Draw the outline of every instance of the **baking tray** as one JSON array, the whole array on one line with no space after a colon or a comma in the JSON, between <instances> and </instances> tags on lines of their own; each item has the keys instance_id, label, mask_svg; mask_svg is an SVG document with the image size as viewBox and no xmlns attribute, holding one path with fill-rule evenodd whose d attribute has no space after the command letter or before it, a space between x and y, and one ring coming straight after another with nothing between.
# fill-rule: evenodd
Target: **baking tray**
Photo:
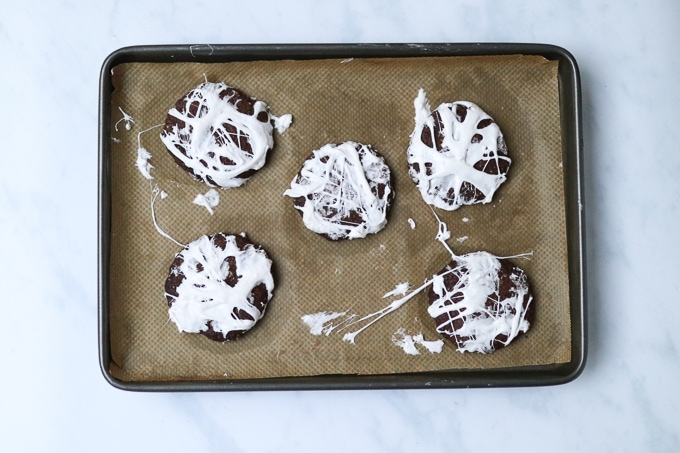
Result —
<instances>
[{"instance_id":1,"label":"baking tray","mask_svg":"<svg viewBox=\"0 0 680 453\"><path fill-rule=\"evenodd\" d=\"M350 44L296 45L212 45L138 46L119 49L107 57L102 66L100 78L99 119L98 276L99 350L100 366L106 380L116 388L134 391L240 391L273 390L376 389L500 387L552 385L566 383L578 377L584 368L586 359L586 312L585 251L583 191L583 156L580 79L577 63L569 52L557 46L541 44L471 44L427 43L423 44ZM491 369L461 369L399 374L363 375L330 375L252 379L226 379L203 381L123 381L110 374L111 353L110 336L109 285L111 225L111 119L112 69L119 64L138 62L180 62L219 63L239 61L296 60L364 58L400 58L444 56L486 56L515 54L536 55L558 62L558 74L565 201L569 284L569 305L571 321L571 360L566 363Z\"/></svg>"}]
</instances>

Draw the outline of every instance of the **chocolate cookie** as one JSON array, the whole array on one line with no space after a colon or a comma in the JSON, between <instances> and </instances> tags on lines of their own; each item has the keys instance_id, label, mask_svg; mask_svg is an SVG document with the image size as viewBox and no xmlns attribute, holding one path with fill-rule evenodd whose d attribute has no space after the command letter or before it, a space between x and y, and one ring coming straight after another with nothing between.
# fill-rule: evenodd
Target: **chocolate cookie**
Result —
<instances>
[{"instance_id":1,"label":"chocolate cookie","mask_svg":"<svg viewBox=\"0 0 680 453\"><path fill-rule=\"evenodd\" d=\"M160 137L177 164L198 180L203 181L209 185L225 188L237 187L243 184L259 169L265 164L267 154L274 144L273 135L274 126L282 133L291 123L291 115L285 115L279 118L271 114L267 105L263 102L247 96L240 91L223 83L211 83L207 82L198 86L176 102L175 107L169 110Z\"/></svg>"},{"instance_id":2,"label":"chocolate cookie","mask_svg":"<svg viewBox=\"0 0 680 453\"><path fill-rule=\"evenodd\" d=\"M262 247L253 243L244 235L236 236L223 233L218 233L210 236L202 236L189 244L176 255L170 267L168 276L165 282L165 294L168 302L170 319L176 324L180 332L200 333L213 340L220 342L234 340L253 327L262 317L273 294L274 284L271 268L272 262Z\"/></svg>"},{"instance_id":3,"label":"chocolate cookie","mask_svg":"<svg viewBox=\"0 0 680 453\"><path fill-rule=\"evenodd\" d=\"M441 104L432 114L424 92L421 88L414 104L416 112L415 125L408 150L409 173L419 189L424 200L429 204L450 211L465 205L490 202L496 190L504 182L511 163L503 136L498 126L490 116L474 103L463 101Z\"/></svg>"},{"instance_id":4,"label":"chocolate cookie","mask_svg":"<svg viewBox=\"0 0 680 453\"><path fill-rule=\"evenodd\" d=\"M459 352L473 352L488 353L507 345L521 332L527 332L533 319L534 307L531 303L533 298L525 272L506 259L500 259L486 252L477 252L458 257L450 262L446 267L436 274L429 292L429 303L428 312L435 321L437 330L455 344Z\"/></svg>"},{"instance_id":5,"label":"chocolate cookie","mask_svg":"<svg viewBox=\"0 0 680 453\"><path fill-rule=\"evenodd\" d=\"M381 230L386 225L388 208L393 197L390 170L381 156L368 145L348 141L341 144L328 144L317 150L308 158L284 195L292 197L296 209L300 212L305 227L331 240L361 238Z\"/></svg>"}]
</instances>

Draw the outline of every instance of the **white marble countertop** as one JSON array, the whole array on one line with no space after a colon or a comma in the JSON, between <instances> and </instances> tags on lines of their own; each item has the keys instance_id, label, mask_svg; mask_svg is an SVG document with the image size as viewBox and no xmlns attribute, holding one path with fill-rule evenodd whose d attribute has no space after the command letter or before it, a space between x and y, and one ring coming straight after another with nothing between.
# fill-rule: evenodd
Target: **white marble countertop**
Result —
<instances>
[{"instance_id":1,"label":"white marble countertop","mask_svg":"<svg viewBox=\"0 0 680 453\"><path fill-rule=\"evenodd\" d=\"M680 235L680 127L679 2L659 0L627 3L600 0L548 6L548 2L434 1L312 1L197 2L149 1L81 1L40 2L31 0L6 5L0 17L1 76L0 84L3 175L0 179L0 235L9 241L3 247L0 281L4 294L0 350L4 370L0 394L1 450L6 451L398 451L680 451ZM116 390L104 380L97 361L97 115L99 70L106 55L123 46L145 44L246 43L334 43L338 42L528 42L556 44L571 51L579 63L582 79L584 119L589 353L585 372L573 382L554 387L450 390L202 393L138 393Z\"/></svg>"}]
</instances>

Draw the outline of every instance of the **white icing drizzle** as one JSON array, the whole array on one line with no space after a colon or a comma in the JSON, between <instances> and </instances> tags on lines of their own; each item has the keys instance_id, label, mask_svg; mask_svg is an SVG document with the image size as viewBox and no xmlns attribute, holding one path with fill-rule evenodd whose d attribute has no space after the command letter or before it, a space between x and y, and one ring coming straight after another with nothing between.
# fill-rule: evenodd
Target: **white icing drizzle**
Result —
<instances>
[{"instance_id":1,"label":"white icing drizzle","mask_svg":"<svg viewBox=\"0 0 680 453\"><path fill-rule=\"evenodd\" d=\"M214 189L210 189L209 191L204 194L198 194L192 202L200 206L204 206L209 212L212 216L214 213L213 209L218 205L220 200L218 192Z\"/></svg>"},{"instance_id":2,"label":"white icing drizzle","mask_svg":"<svg viewBox=\"0 0 680 453\"><path fill-rule=\"evenodd\" d=\"M412 218L408 218L408 222L412 230L416 228L416 224L414 220Z\"/></svg>"},{"instance_id":3,"label":"white icing drizzle","mask_svg":"<svg viewBox=\"0 0 680 453\"><path fill-rule=\"evenodd\" d=\"M438 223L438 231L435 239L440 242L449 253L452 257L456 257L454 253L448 245L446 241L451 238L451 233L448 229L448 227L445 222L441 221L441 220L432 207L431 210L436 219Z\"/></svg>"},{"instance_id":4,"label":"white icing drizzle","mask_svg":"<svg viewBox=\"0 0 680 453\"><path fill-rule=\"evenodd\" d=\"M529 287L524 273L509 276L514 286L511 290L512 296L506 299L493 301L499 306L489 308L485 305L490 296L499 293L499 279L498 274L501 264L498 258L487 252L476 252L456 257L457 266L453 268L447 266L447 271L440 275L435 275L432 282L432 289L440 298L428 308L428 313L434 318L445 314L449 316L447 322L437 326L438 332L450 335L454 333L459 336L469 338L456 344L459 352L475 352L486 353L494 351L493 342L497 336L504 335L508 338L503 343L508 345L519 333L528 331L529 323L525 318L526 310L523 306L524 300L529 293ZM448 273L455 273L458 279L453 289L447 291L443 277ZM454 329L453 322L460 318L463 322L462 327ZM531 304L533 297L529 296L527 307Z\"/></svg>"},{"instance_id":5,"label":"white icing drizzle","mask_svg":"<svg viewBox=\"0 0 680 453\"><path fill-rule=\"evenodd\" d=\"M390 171L383 158L374 153L369 146L349 141L338 145L328 144L313 152L313 157L305 161L299 175L294 178L289 189L283 194L292 198L306 197L304 206L295 208L301 211L304 224L310 230L320 234L327 234L331 239L350 238L362 238L369 234L379 232L387 224L386 215L391 193L390 180ZM361 222L357 224L349 224L341 219L348 217L352 211L361 216ZM372 190L380 184L386 185L382 197L376 196Z\"/></svg>"},{"instance_id":6,"label":"white icing drizzle","mask_svg":"<svg viewBox=\"0 0 680 453\"><path fill-rule=\"evenodd\" d=\"M471 204L461 198L461 188L465 182L471 183L486 196L480 203L487 203L491 201L494 193L506 178L505 174L488 174L473 167L478 161L495 161L497 169L501 160L507 161L509 166L510 160L506 155L499 155L499 151L498 144L502 134L496 123L492 122L480 130L477 125L483 120L493 119L474 103L462 101L440 105L436 110L441 118L443 139L441 152L436 149L434 131L435 118L430 112L430 107L424 90L420 89L414 102L415 114L415 127L408 150L409 173L414 180L423 198L429 204L447 210L455 210L463 204ZM432 146L425 145L421 138L422 131L427 125L432 135ZM465 107L467 113L462 123L457 116L456 111L457 106ZM451 188L453 192L453 203L448 201ZM413 169L413 165L417 166L419 170Z\"/></svg>"},{"instance_id":7,"label":"white icing drizzle","mask_svg":"<svg viewBox=\"0 0 680 453\"><path fill-rule=\"evenodd\" d=\"M220 99L220 93L229 88L227 84L206 82L193 89L186 97L186 112L182 113L173 107L167 114L184 122L185 126L181 129L175 126L170 134L164 130L159 136L169 151L209 185L227 188L237 187L245 183L248 178L239 175L247 171L260 169L264 165L268 151L273 147L273 126L269 120L263 122L257 119L258 113L265 112L272 118L279 133L285 131L292 121L292 115L285 115L280 118L271 115L267 105L261 101L254 101L252 116L239 112L235 106L228 102L228 98ZM227 131L227 127L236 129L239 140L247 140L251 146L252 154L243 151ZM198 115L189 114L189 106L193 103L198 106ZM234 164L225 165L219 158L226 158ZM186 150L186 156L180 149ZM214 137L219 137L219 144Z\"/></svg>"},{"instance_id":8,"label":"white icing drizzle","mask_svg":"<svg viewBox=\"0 0 680 453\"><path fill-rule=\"evenodd\" d=\"M264 313L252 304L251 290L264 282L270 300L273 294L274 283L271 271L271 261L263 250L249 243L242 252L238 247L234 236L226 235L226 245L224 250L212 242L208 236L202 236L185 247L180 253L183 257L183 262L176 271L180 271L186 276L177 288L178 295L169 309L169 317L177 326L180 332L198 333L208 329L207 324L210 320L213 330L225 335L231 331L251 329ZM229 267L226 259L230 256L234 256L239 279L233 287L226 283ZM250 320L238 319L233 313L241 309L254 319Z\"/></svg>"},{"instance_id":9,"label":"white icing drizzle","mask_svg":"<svg viewBox=\"0 0 680 453\"><path fill-rule=\"evenodd\" d=\"M159 189L157 185L152 189L151 210L151 214L154 225L157 231L163 236L169 239L176 244L182 247L186 246L185 245L176 240L163 230L158 224L155 212L155 201L160 194L162 200L167 197L167 193Z\"/></svg>"},{"instance_id":10,"label":"white icing drizzle","mask_svg":"<svg viewBox=\"0 0 680 453\"><path fill-rule=\"evenodd\" d=\"M348 333L343 336L343 340L354 344L357 335L385 316L397 310L416 295L429 286L433 281L429 280L419 287L407 295L399 299L395 300L386 307L378 311L365 316L357 320L348 323L347 327L366 321L371 320L358 330Z\"/></svg>"},{"instance_id":11,"label":"white icing drizzle","mask_svg":"<svg viewBox=\"0 0 680 453\"><path fill-rule=\"evenodd\" d=\"M461 243L465 241L470 237L466 236L463 236L458 238L457 237L457 242Z\"/></svg>"},{"instance_id":12,"label":"white icing drizzle","mask_svg":"<svg viewBox=\"0 0 680 453\"><path fill-rule=\"evenodd\" d=\"M392 336L392 342L403 349L406 354L413 355L419 355L421 351L415 346L420 345L422 346L431 353L441 353L444 343L442 339L431 341L425 340L423 334L421 333L414 335L407 334L403 327L397 330Z\"/></svg>"},{"instance_id":13,"label":"white icing drizzle","mask_svg":"<svg viewBox=\"0 0 680 453\"><path fill-rule=\"evenodd\" d=\"M118 131L118 125L119 123L124 121L125 122L125 126L124 126L127 131L131 130L131 124L134 123L134 118L125 112L123 111L121 107L118 107L123 116L122 118L115 123L114 127L115 131Z\"/></svg>"}]
</instances>

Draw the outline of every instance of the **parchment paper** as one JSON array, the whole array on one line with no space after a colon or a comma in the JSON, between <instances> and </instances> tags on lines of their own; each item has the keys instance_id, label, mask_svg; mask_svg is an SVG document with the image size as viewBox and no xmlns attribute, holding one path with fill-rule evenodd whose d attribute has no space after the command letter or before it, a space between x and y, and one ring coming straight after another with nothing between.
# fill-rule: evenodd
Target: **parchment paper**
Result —
<instances>
[{"instance_id":1,"label":"parchment paper","mask_svg":"<svg viewBox=\"0 0 680 453\"><path fill-rule=\"evenodd\" d=\"M231 379L338 374L377 374L549 364L569 362L571 345L566 237L557 64L535 56L496 56L210 63L129 63L113 68L111 168L112 214L110 289L111 374L125 381ZM346 331L314 337L300 317L322 311L366 315L385 307L392 299L381 297L402 281L418 287L446 264L451 257L436 239L437 222L407 173L406 152L413 126L413 102L419 88L425 88L433 110L439 103L467 100L477 103L496 120L504 134L512 161L508 178L490 204L465 206L454 212L436 211L452 232L449 244L456 254L485 250L502 257L532 252L530 259L512 259L527 272L534 291L537 316L527 335L491 355L461 354L447 341L441 354L408 355L391 341L393 334L402 327L407 334L423 334L426 341L440 338L428 313L426 291L357 336L355 345L341 340ZM204 81L224 82L268 103L274 115L292 114L295 122L283 135L275 133L276 145L264 167L241 189L219 190L221 201L214 215L192 202L197 194L204 194L210 187L194 180L174 163L158 137L160 128L141 134L141 145L151 153L153 181L145 180L135 166L139 132L161 123L176 100ZM274 262L276 290L265 317L241 340L220 344L197 334L180 333L168 317L163 285L171 262L180 248L155 230L150 209L152 186L165 191L169 197L155 201L157 221L168 234L185 244L204 234L219 232L244 233L267 250ZM311 152L325 144L348 140L370 144L384 156L391 168L396 195L386 229L368 238L331 243L305 228L290 199L281 195ZM134 119L129 132L124 126L123 111Z\"/></svg>"}]
</instances>

